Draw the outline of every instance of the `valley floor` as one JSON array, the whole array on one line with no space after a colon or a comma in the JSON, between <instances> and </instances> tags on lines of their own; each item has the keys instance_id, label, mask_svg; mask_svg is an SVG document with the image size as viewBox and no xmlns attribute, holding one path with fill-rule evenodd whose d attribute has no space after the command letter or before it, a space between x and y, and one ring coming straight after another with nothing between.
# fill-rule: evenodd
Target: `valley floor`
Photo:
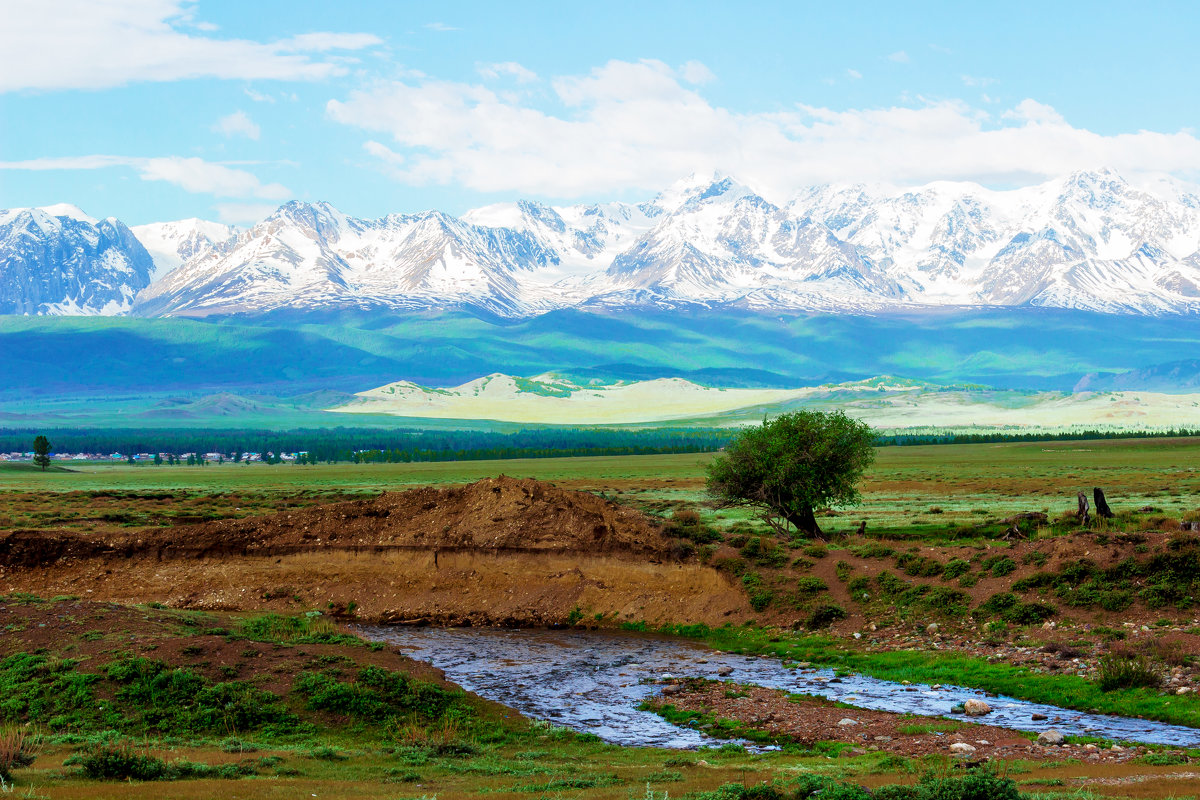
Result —
<instances>
[{"instance_id":1,"label":"valley floor","mask_svg":"<svg viewBox=\"0 0 1200 800\"><path fill-rule=\"evenodd\" d=\"M755 516L704 504L702 455L400 465L88 467L73 473L0 472L0 678L6 691L0 718L41 732L42 748L32 766L12 771L17 782L51 798L162 795L153 782L113 785L80 776L88 758L111 744L135 754L228 767L226 775L187 767L170 796L210 796L217 779L227 795L460 797L498 790L522 796L637 797L814 776L870 786L911 782L948 758L955 735L975 750L960 762L981 760L1007 740L1003 770L1026 791L1086 798L1200 795L1200 749L1112 750L1111 741L1032 749L1020 733L975 732L956 721L891 719L868 738L831 718L815 737L786 723L843 713L742 686L670 690L659 704L703 715L717 729L779 742L783 750L756 754L734 746L697 753L618 748L540 725L452 687L427 667L346 634L343 622L545 625L658 630L700 638L711 646L916 683L957 684L1070 708L1200 726L1200 540L1185 527L1200 517L1200 439L884 448L864 485L863 506L821 516L829 541L775 538ZM1118 517L1084 528L1073 516L1075 492L1103 486ZM1142 666L1156 687L1103 689L1098 685L1113 664ZM175 691L186 716L155 705ZM940 726L949 738L896 733ZM240 717L248 703L271 714ZM96 709L117 700L123 716ZM494 480L501 473L539 478Z\"/></svg>"}]
</instances>

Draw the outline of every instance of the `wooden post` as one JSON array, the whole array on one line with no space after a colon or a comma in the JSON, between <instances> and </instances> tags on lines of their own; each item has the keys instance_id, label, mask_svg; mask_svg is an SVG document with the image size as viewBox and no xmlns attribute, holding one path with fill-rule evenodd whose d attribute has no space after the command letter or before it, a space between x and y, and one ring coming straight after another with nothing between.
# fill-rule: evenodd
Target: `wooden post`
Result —
<instances>
[{"instance_id":1,"label":"wooden post","mask_svg":"<svg viewBox=\"0 0 1200 800\"><path fill-rule=\"evenodd\" d=\"M1077 514L1081 524L1086 527L1090 521L1090 505L1087 497L1082 491L1077 494L1078 509Z\"/></svg>"}]
</instances>

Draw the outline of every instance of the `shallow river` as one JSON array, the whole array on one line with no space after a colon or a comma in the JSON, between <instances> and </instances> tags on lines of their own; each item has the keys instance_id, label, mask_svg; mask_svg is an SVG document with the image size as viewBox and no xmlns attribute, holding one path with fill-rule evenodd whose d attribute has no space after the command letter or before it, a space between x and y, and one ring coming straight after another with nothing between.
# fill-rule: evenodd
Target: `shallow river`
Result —
<instances>
[{"instance_id":1,"label":"shallow river","mask_svg":"<svg viewBox=\"0 0 1200 800\"><path fill-rule=\"evenodd\" d=\"M906 686L859 675L837 678L831 669L785 669L778 659L722 653L690 641L636 634L571 631L369 627L360 628L366 638L392 643L415 658L444 670L448 679L488 699L508 705L526 715L585 732L621 745L689 748L720 743L694 730L676 727L636 706L656 692L656 686L640 683L643 678L706 677L818 695L864 708L948 717L952 707L970 698L984 698L980 691L958 687ZM1000 696L985 698L993 711L979 721L1020 730L1037 731L1053 728L1067 734L1185 746L1200 746L1200 730L1137 719L1092 715ZM1048 716L1044 723L1030 720L1034 712ZM732 674L717 676L722 667L732 668Z\"/></svg>"}]
</instances>

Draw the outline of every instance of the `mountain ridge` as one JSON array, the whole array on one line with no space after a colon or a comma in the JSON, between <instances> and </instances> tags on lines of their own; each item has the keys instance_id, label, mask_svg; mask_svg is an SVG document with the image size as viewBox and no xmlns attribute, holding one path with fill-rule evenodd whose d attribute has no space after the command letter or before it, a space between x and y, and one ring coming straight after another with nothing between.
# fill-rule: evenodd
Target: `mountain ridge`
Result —
<instances>
[{"instance_id":1,"label":"mountain ridge","mask_svg":"<svg viewBox=\"0 0 1200 800\"><path fill-rule=\"evenodd\" d=\"M29 297L16 313L113 313L140 316L199 316L295 309L476 309L508 318L524 318L563 308L743 308L758 312L801 311L868 313L899 309L919 312L940 307L1043 306L1137 315L1200 314L1200 191L1174 183L1157 192L1136 188L1110 169L1081 172L1022 189L992 190L970 183L936 182L902 192L864 185L810 187L779 205L727 175L692 175L647 202L554 206L528 200L488 205L456 217L435 210L369 219L352 218L327 203L289 202L246 231L196 219L137 226L131 235L153 259L153 270L94 280L121 289L117 305L74 304ZM0 229L25 211L60 221L58 227L95 228L120 222L96 222L73 207L0 212ZM0 235L0 266L11 262L10 244ZM44 228L43 250L53 246L53 225ZM124 262L145 264L140 253L124 253Z\"/></svg>"}]
</instances>

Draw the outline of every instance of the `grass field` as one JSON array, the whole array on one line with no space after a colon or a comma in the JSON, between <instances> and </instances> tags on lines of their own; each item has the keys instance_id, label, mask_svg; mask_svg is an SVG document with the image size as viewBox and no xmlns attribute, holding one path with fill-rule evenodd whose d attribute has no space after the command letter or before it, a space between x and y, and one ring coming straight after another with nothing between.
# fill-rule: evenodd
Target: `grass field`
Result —
<instances>
[{"instance_id":1,"label":"grass field","mask_svg":"<svg viewBox=\"0 0 1200 800\"><path fill-rule=\"evenodd\" d=\"M931 617L953 626L945 611L883 593L882 571L903 574L901 589L929 588L949 597L979 583L980 593L955 614L966 622L985 596L1004 587L997 561L1028 571L1031 548L1071 542L1076 532L1059 518L1075 507L1075 493L1102 486L1121 518L1110 527L1082 534L1094 543L1111 530L1144 531L1158 519L1200 519L1200 438L880 448L863 485L862 506L821 517L826 531L848 530L864 519L878 540L764 542L763 529L750 511L705 506L704 473L709 456L685 455L394 464L152 466L117 464L71 464L68 471L40 471L21 465L0 465L0 529L58 528L99 531L254 515L423 485L463 483L501 474L546 480L568 488L589 490L663 516L690 509L722 537L719 553L750 597L774 595L762 613L835 601L849 610L859 631L876 621L900 642L877 651L844 633L837 639L749 626L708 631L713 646L827 663L896 680L958 682L1078 707L1193 722L1200 700L1162 697L1155 689L1100 692L1085 668L1065 660L1045 674L1041 623L980 624L961 639L972 649L993 636L996 651L937 652L923 632ZM92 705L82 702L57 714L80 719L48 734L34 768L17 770L19 797L316 797L458 798L490 793L533 798L676 798L731 783L744 786L816 776L869 786L912 781L923 771L952 776L945 761L890 758L875 752L840 758L841 747L754 755L737 748L691 753L616 747L558 730L488 717L469 730L469 753L439 753L433 724L401 731L386 720L409 720L398 711L369 725L354 714L316 713L294 689L282 689L279 701L315 727L274 735L265 727L235 732L258 748L252 756L229 748L229 731L143 731L132 737L135 750L166 760L246 769L240 781L205 777L169 783L83 779L72 759L104 739ZM121 660L125 649L202 673L211 684L230 675L259 687L300 669L325 671L345 684L329 697L354 698L351 663L376 657L360 643L323 651L286 637L240 632L238 615L206 618L186 628L148 628L160 609L99 604L77 608L37 602L42 618L14 622L4 633L30 637L29 653L46 650L47 665L31 671L9 662L9 706L0 695L0 726L33 718L11 703L19 691L44 704L59 693L51 684L77 662L95 675L95 698L119 689L105 659ZM1197 794L1194 778L1171 778L1171 766L1133 764L1101 767L1064 755L1062 762L1012 763L1005 768L1024 790L1075 800L1128 796L1181 798ZM1191 671L1196 659L1191 650L1154 650L1159 629L1178 643L1195 636L1194 603L1145 611L1135 585L1127 591L1141 625L1169 615L1152 634L1128 637L1128 652L1168 658ZM1100 625L1066 617L1072 591L1056 584L1024 596L1058 604L1061 640L1089 658L1126 636L1118 620ZM1044 511L1051 519L1033 542L997 541L997 519L1027 511ZM82 626L68 638L36 643L44 624ZM793 794L746 794L737 788L696 798L791 798ZM1120 545L1143 560L1154 551L1131 540ZM847 593L858 580L872 593L869 603ZM0 599L0 611L27 602L15 595ZM1084 787L1098 775L1117 783ZM97 624L103 614L117 614L107 628ZM940 572L914 572L933 560ZM1009 664L1017 648L1026 660Z\"/></svg>"},{"instance_id":2,"label":"grass field","mask_svg":"<svg viewBox=\"0 0 1200 800\"><path fill-rule=\"evenodd\" d=\"M1040 510L1052 514L1075 508L1075 493L1102 486L1114 507L1153 507L1179 515L1200 507L1200 438L947 445L880 448L863 485L863 505L848 511L848 528L865 518L871 526L894 528L977 520L980 512L1007 514ZM135 465L71 465L71 473L0 469L0 491L39 492L102 491L181 491L198 494L257 493L271 495L321 492L370 493L434 484L462 483L502 474L546 480L572 488L611 493L633 492L668 504L703 501L704 468L711 455L668 455L386 464L279 465L215 464L203 467Z\"/></svg>"}]
</instances>

